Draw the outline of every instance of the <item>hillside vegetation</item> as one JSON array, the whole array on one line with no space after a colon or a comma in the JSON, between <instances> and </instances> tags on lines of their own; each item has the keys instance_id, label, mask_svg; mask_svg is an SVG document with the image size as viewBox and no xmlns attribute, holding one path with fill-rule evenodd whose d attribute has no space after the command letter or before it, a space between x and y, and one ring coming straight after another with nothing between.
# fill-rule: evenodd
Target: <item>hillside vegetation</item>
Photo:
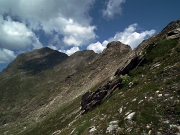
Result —
<instances>
[{"instance_id":1,"label":"hillside vegetation","mask_svg":"<svg viewBox=\"0 0 180 135\"><path fill-rule=\"evenodd\" d=\"M117 135L125 134L140 135L169 135L180 134L180 20L171 23L156 35L142 42L138 47L133 50L128 46L116 41L108 44L107 48L100 54L96 54L92 51L84 51L78 52L49 68L30 74L29 69L19 69L11 65L16 65L16 63L12 63L9 68L15 68L17 72L15 73L11 70L7 69L0 74L0 106L1 110L0 117L0 134L31 135L108 135L112 134ZM84 113L81 107L84 97L88 106L98 99L100 102ZM104 91L104 87L111 82L117 84L114 90L110 93L111 88L105 90L105 95L100 95ZM97 93L95 97L91 98L93 94ZM22 63L18 59L18 65ZM30 61L34 63L33 59Z\"/></svg>"}]
</instances>

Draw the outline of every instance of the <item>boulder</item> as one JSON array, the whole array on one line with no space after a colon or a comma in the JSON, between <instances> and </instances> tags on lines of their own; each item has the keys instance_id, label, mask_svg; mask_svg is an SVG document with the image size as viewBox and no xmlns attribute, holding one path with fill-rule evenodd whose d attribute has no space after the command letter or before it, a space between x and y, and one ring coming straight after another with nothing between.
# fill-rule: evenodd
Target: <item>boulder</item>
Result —
<instances>
[{"instance_id":1,"label":"boulder","mask_svg":"<svg viewBox=\"0 0 180 135\"><path fill-rule=\"evenodd\" d=\"M81 106L82 114L83 114L91 110L101 103L102 100L110 96L114 91L115 90L119 87L120 81L120 79L116 79L116 80L112 82L113 81L108 81L106 84L101 87L98 88L95 92L91 92L89 91L84 94L81 99Z\"/></svg>"},{"instance_id":2,"label":"boulder","mask_svg":"<svg viewBox=\"0 0 180 135\"><path fill-rule=\"evenodd\" d=\"M176 39L180 38L180 28L176 28L178 29L175 29L171 31L168 32L167 35L166 35L168 39Z\"/></svg>"}]
</instances>

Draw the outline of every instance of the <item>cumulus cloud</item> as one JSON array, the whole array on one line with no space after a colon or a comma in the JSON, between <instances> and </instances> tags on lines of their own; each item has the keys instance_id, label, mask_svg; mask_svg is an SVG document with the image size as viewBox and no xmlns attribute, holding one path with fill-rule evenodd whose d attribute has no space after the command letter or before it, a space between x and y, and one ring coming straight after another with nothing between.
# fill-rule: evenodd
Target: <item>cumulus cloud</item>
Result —
<instances>
[{"instance_id":1,"label":"cumulus cloud","mask_svg":"<svg viewBox=\"0 0 180 135\"><path fill-rule=\"evenodd\" d=\"M122 10L121 5L121 4L125 2L125 0L109 0L107 3L107 5L106 9L104 9L102 10L103 16L108 18L112 18L116 15L121 15Z\"/></svg>"},{"instance_id":2,"label":"cumulus cloud","mask_svg":"<svg viewBox=\"0 0 180 135\"><path fill-rule=\"evenodd\" d=\"M138 45L145 39L155 34L155 30L149 30L151 31L145 30L147 31L138 32L136 31L138 26L136 23L131 25L122 32L120 32L116 33L114 37L110 38L109 41L121 41L122 43L130 45L133 50Z\"/></svg>"},{"instance_id":3,"label":"cumulus cloud","mask_svg":"<svg viewBox=\"0 0 180 135\"><path fill-rule=\"evenodd\" d=\"M77 0L69 1L71 0L53 1L53 2L48 0L40 1L33 0L29 1L23 0L16 0L16 2L9 0L5 0L7 1L0 1L0 13L4 14L5 13L6 13L12 16L18 16L24 24L28 25L29 28L35 31L42 29L46 34L50 34L51 36L55 32L62 36L63 37L64 45L68 45L77 46L84 45L88 43L96 37L94 32L95 26L90 26L91 20L92 19L88 16L88 12L90 8L94 1L94 0L87 1L81 0ZM75 41L75 43L73 42L71 41Z\"/></svg>"},{"instance_id":4,"label":"cumulus cloud","mask_svg":"<svg viewBox=\"0 0 180 135\"><path fill-rule=\"evenodd\" d=\"M6 49L1 49L0 47L0 63L7 63L14 59L16 57L13 51Z\"/></svg>"},{"instance_id":5,"label":"cumulus cloud","mask_svg":"<svg viewBox=\"0 0 180 135\"><path fill-rule=\"evenodd\" d=\"M112 41L119 41L125 44L126 44L130 45L133 50L138 45L145 39L155 34L155 30L152 30L154 29L147 31L149 30L138 32L137 33L137 29L138 25L136 23L134 24L133 24L129 26L122 32L117 32L114 37L112 37L107 40L103 41L103 43L98 42L91 44L86 48L89 50L93 50L98 53L103 51L107 44Z\"/></svg>"},{"instance_id":6,"label":"cumulus cloud","mask_svg":"<svg viewBox=\"0 0 180 135\"><path fill-rule=\"evenodd\" d=\"M62 29L64 33L65 36L63 40L65 44L66 43L68 45L81 46L79 45L86 44L87 41L91 41L90 40L95 38L96 37L94 32L93 32L95 28L95 26L86 26L86 27L81 25L77 23L74 23L73 20L70 20L68 25L68 23L66 23L67 25Z\"/></svg>"},{"instance_id":7,"label":"cumulus cloud","mask_svg":"<svg viewBox=\"0 0 180 135\"><path fill-rule=\"evenodd\" d=\"M0 18L0 24L1 22L0 29L0 46L1 48L12 49L24 49L29 46L29 48L32 44L33 48L38 48L42 47L42 46L38 39L32 31L25 26L25 24L18 22L13 21L10 17L7 17L5 21L1 15Z\"/></svg>"},{"instance_id":8,"label":"cumulus cloud","mask_svg":"<svg viewBox=\"0 0 180 135\"><path fill-rule=\"evenodd\" d=\"M64 52L65 53L69 56L80 50L79 47L72 47L71 49L67 50L59 50L60 52Z\"/></svg>"},{"instance_id":9,"label":"cumulus cloud","mask_svg":"<svg viewBox=\"0 0 180 135\"><path fill-rule=\"evenodd\" d=\"M86 23L89 22L89 17L86 18L86 20L84 20L85 15L89 10L94 1L94 0L85 1L83 0L72 0L74 1L69 0L65 0L57 1L58 0L53 1L45 0L41 0L37 2L36 0L26 1L28 0L18 0L14 1L10 0L4 0L6 1L1 0L0 3L0 12L8 13L16 16L17 15L22 18L25 19L35 19L48 20L51 18L57 18L55 17L60 16L63 18L71 18L82 21Z\"/></svg>"},{"instance_id":10,"label":"cumulus cloud","mask_svg":"<svg viewBox=\"0 0 180 135\"><path fill-rule=\"evenodd\" d=\"M86 45L96 38L96 33L95 35L94 31L96 28L95 26L91 26L90 24L83 25L85 24L81 24L81 22L78 22L74 21L76 20L63 18L59 16L56 18L52 18L52 20L47 21L43 23L42 24L43 30L44 30L46 34L50 34L51 35L55 32L59 35L63 36L62 41L63 41L65 45L72 46L77 46Z\"/></svg>"},{"instance_id":11,"label":"cumulus cloud","mask_svg":"<svg viewBox=\"0 0 180 135\"><path fill-rule=\"evenodd\" d=\"M87 50L92 50L96 53L100 53L101 52L105 49L107 44L108 44L108 41L105 40L102 44L98 41L98 42L90 44L87 48Z\"/></svg>"},{"instance_id":12,"label":"cumulus cloud","mask_svg":"<svg viewBox=\"0 0 180 135\"><path fill-rule=\"evenodd\" d=\"M0 0L0 43L0 47L8 50L16 52L20 52L28 50L28 51L39 48L43 46L41 42L42 38L38 36L39 31L43 31L44 36L48 37L46 42L46 46L50 46L51 48L59 50L67 47L68 45L73 47L65 52L69 55L78 50L79 50L78 46L86 45L93 41L96 37L94 30L97 28L91 24L92 18L87 14L94 3L95 0L83 1L85 0L65 0L57 1L41 0L37 2L36 0L26 1L28 0L15 0L17 1L9 0ZM6 54L2 56L7 56Z\"/></svg>"},{"instance_id":13,"label":"cumulus cloud","mask_svg":"<svg viewBox=\"0 0 180 135\"><path fill-rule=\"evenodd\" d=\"M0 17L0 38L0 63L8 63L13 60L16 56L15 52L14 51L18 52L22 52L22 51L34 49L41 48L42 46L42 45L39 40L36 36L31 30L26 27L26 25L20 22L13 21L11 18L12 17L7 16L5 19L1 14Z\"/></svg>"}]
</instances>

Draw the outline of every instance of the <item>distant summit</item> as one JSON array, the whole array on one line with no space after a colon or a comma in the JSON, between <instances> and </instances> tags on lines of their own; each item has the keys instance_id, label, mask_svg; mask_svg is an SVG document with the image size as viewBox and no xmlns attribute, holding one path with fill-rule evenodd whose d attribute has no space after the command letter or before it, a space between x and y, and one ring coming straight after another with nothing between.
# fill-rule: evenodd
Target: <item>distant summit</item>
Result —
<instances>
[{"instance_id":1,"label":"distant summit","mask_svg":"<svg viewBox=\"0 0 180 135\"><path fill-rule=\"evenodd\" d=\"M131 50L132 50L130 46L128 45L126 45L122 43L119 41L113 41L109 43L108 42L107 49L113 49L122 53L125 53L130 51Z\"/></svg>"},{"instance_id":2,"label":"distant summit","mask_svg":"<svg viewBox=\"0 0 180 135\"><path fill-rule=\"evenodd\" d=\"M5 73L7 75L12 73L14 74L15 72L13 71L17 71L21 70L25 72L27 72L31 74L36 74L44 70L50 69L51 68L62 62L69 56L64 53L54 50L51 49L47 47L42 47L44 48L34 50L31 52L29 52L23 53L17 56L15 60L11 63L9 64L7 68L3 70L3 74Z\"/></svg>"}]
</instances>

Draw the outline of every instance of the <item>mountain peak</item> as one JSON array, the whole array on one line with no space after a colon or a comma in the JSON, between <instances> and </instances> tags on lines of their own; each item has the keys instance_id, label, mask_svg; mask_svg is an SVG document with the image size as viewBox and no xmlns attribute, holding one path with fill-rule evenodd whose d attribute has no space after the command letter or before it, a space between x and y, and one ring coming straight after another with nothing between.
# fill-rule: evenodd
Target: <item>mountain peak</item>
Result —
<instances>
[{"instance_id":1,"label":"mountain peak","mask_svg":"<svg viewBox=\"0 0 180 135\"><path fill-rule=\"evenodd\" d=\"M54 50L51 49L47 47L43 47L43 48L32 50L34 51L23 53L17 56L15 60L11 63L9 64L7 68L3 70L2 74L11 75L11 73L17 73L14 71L19 71L19 69L22 73L22 71L29 72L35 74L40 72L44 70L46 70L52 68L58 64L59 64L67 58L68 58L68 55L64 53Z\"/></svg>"},{"instance_id":2,"label":"mountain peak","mask_svg":"<svg viewBox=\"0 0 180 135\"><path fill-rule=\"evenodd\" d=\"M103 53L110 52L115 53L113 52L127 53L132 50L130 46L122 43L119 41L113 41L107 44L107 48L105 49Z\"/></svg>"},{"instance_id":3,"label":"mountain peak","mask_svg":"<svg viewBox=\"0 0 180 135\"><path fill-rule=\"evenodd\" d=\"M50 49L49 47L44 47L42 48L33 50L33 51L23 53L17 56L18 59L19 57L24 59L26 61L31 60L29 59L39 58L43 57L52 53L54 53L58 52L58 51Z\"/></svg>"},{"instance_id":4,"label":"mountain peak","mask_svg":"<svg viewBox=\"0 0 180 135\"><path fill-rule=\"evenodd\" d=\"M178 20L170 22L159 34L159 36L164 35L166 35L170 32L177 29L178 28L180 28L180 19L178 19Z\"/></svg>"}]
</instances>

